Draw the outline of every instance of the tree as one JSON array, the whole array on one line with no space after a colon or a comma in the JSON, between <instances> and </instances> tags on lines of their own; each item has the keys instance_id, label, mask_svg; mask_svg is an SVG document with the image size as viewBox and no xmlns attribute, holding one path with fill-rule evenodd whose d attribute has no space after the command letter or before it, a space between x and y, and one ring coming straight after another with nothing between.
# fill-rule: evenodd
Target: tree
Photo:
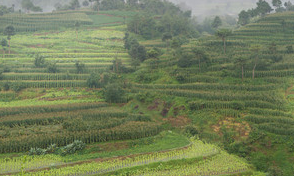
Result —
<instances>
[{"instance_id":1,"label":"tree","mask_svg":"<svg viewBox=\"0 0 294 176\"><path fill-rule=\"evenodd\" d=\"M159 49L155 47L147 51L147 57L150 58L158 59L158 58L161 54L161 53L160 49Z\"/></svg>"},{"instance_id":2,"label":"tree","mask_svg":"<svg viewBox=\"0 0 294 176\"><path fill-rule=\"evenodd\" d=\"M74 25L76 33L76 37L78 40L78 32L80 25L80 24L77 20Z\"/></svg>"},{"instance_id":3,"label":"tree","mask_svg":"<svg viewBox=\"0 0 294 176\"><path fill-rule=\"evenodd\" d=\"M215 35L220 38L222 39L223 43L224 47L223 45L224 54L226 54L226 41L227 37L231 36L232 35L232 31L228 29L221 29L217 31Z\"/></svg>"},{"instance_id":4,"label":"tree","mask_svg":"<svg viewBox=\"0 0 294 176\"><path fill-rule=\"evenodd\" d=\"M105 87L103 92L104 96L106 102L113 103L119 103L124 102L124 95L125 93L121 85L117 84L110 84Z\"/></svg>"},{"instance_id":5,"label":"tree","mask_svg":"<svg viewBox=\"0 0 294 176\"><path fill-rule=\"evenodd\" d=\"M86 64L80 63L78 60L75 64L76 70L78 74L80 74L84 72L86 68L85 65Z\"/></svg>"},{"instance_id":6,"label":"tree","mask_svg":"<svg viewBox=\"0 0 294 176\"><path fill-rule=\"evenodd\" d=\"M288 45L287 47L286 45L286 53L290 54L294 53L293 46L292 45Z\"/></svg>"},{"instance_id":7,"label":"tree","mask_svg":"<svg viewBox=\"0 0 294 176\"><path fill-rule=\"evenodd\" d=\"M212 27L216 29L222 25L222 21L220 17L218 16L216 16L213 21L212 23Z\"/></svg>"},{"instance_id":8,"label":"tree","mask_svg":"<svg viewBox=\"0 0 294 176\"><path fill-rule=\"evenodd\" d=\"M57 63L49 63L47 67L48 74L49 73L57 73L58 71L56 64Z\"/></svg>"},{"instance_id":9,"label":"tree","mask_svg":"<svg viewBox=\"0 0 294 176\"><path fill-rule=\"evenodd\" d=\"M269 3L264 0L259 0L257 3L257 8L256 8L259 14L261 14L263 16L268 13L269 13L273 10L269 4Z\"/></svg>"},{"instance_id":10,"label":"tree","mask_svg":"<svg viewBox=\"0 0 294 176\"><path fill-rule=\"evenodd\" d=\"M141 45L132 45L130 51L129 49L129 54L130 54L132 58L138 60L142 62L146 59L147 55L147 53L145 47Z\"/></svg>"},{"instance_id":11,"label":"tree","mask_svg":"<svg viewBox=\"0 0 294 176\"><path fill-rule=\"evenodd\" d=\"M171 33L164 33L162 37L162 41L167 43L166 44L167 49L170 47L169 44L170 46L169 41L172 40L173 37Z\"/></svg>"},{"instance_id":12,"label":"tree","mask_svg":"<svg viewBox=\"0 0 294 176\"><path fill-rule=\"evenodd\" d=\"M70 5L70 9L75 10L80 8L80 4L78 0L71 0Z\"/></svg>"},{"instance_id":13,"label":"tree","mask_svg":"<svg viewBox=\"0 0 294 176\"><path fill-rule=\"evenodd\" d=\"M43 11L41 7L37 6L34 5L31 1L32 0L22 0L21 4L22 8L26 10L28 13L31 9L31 11L36 12L41 12Z\"/></svg>"},{"instance_id":14,"label":"tree","mask_svg":"<svg viewBox=\"0 0 294 176\"><path fill-rule=\"evenodd\" d=\"M34 4L30 1L32 0L22 0L21 4L22 8L26 10L28 13L34 6Z\"/></svg>"},{"instance_id":15,"label":"tree","mask_svg":"<svg viewBox=\"0 0 294 176\"><path fill-rule=\"evenodd\" d=\"M7 40L6 39L2 39L0 44L1 44L3 51L3 58L5 58L5 54L6 48L8 45Z\"/></svg>"},{"instance_id":16,"label":"tree","mask_svg":"<svg viewBox=\"0 0 294 176\"><path fill-rule=\"evenodd\" d=\"M192 66L193 64L192 58L195 57L192 54L187 52L183 51L183 49L179 49L178 52L178 54L177 54L179 58L178 63L177 65L182 68L187 68Z\"/></svg>"},{"instance_id":17,"label":"tree","mask_svg":"<svg viewBox=\"0 0 294 176\"><path fill-rule=\"evenodd\" d=\"M123 72L123 67L122 60L117 58L115 58L114 62L113 60L112 71L118 74Z\"/></svg>"},{"instance_id":18,"label":"tree","mask_svg":"<svg viewBox=\"0 0 294 176\"><path fill-rule=\"evenodd\" d=\"M37 54L35 57L34 63L35 67L40 68L44 67L45 65L45 58L42 56Z\"/></svg>"},{"instance_id":19,"label":"tree","mask_svg":"<svg viewBox=\"0 0 294 176\"><path fill-rule=\"evenodd\" d=\"M282 5L282 1L280 0L272 0L272 4L275 8L276 6L276 9L280 8Z\"/></svg>"},{"instance_id":20,"label":"tree","mask_svg":"<svg viewBox=\"0 0 294 176\"><path fill-rule=\"evenodd\" d=\"M7 26L4 30L4 35L8 36L7 37L9 49L9 54L11 54L11 45L10 44L11 36L14 36L15 34L15 30L13 26L11 25Z\"/></svg>"},{"instance_id":21,"label":"tree","mask_svg":"<svg viewBox=\"0 0 294 176\"><path fill-rule=\"evenodd\" d=\"M269 54L276 54L277 52L277 47L276 43L273 42L269 45L268 50Z\"/></svg>"},{"instance_id":22,"label":"tree","mask_svg":"<svg viewBox=\"0 0 294 176\"><path fill-rule=\"evenodd\" d=\"M93 8L93 10L98 12L99 14L100 6L100 0L96 0L92 1L95 2Z\"/></svg>"},{"instance_id":23,"label":"tree","mask_svg":"<svg viewBox=\"0 0 294 176\"><path fill-rule=\"evenodd\" d=\"M93 2L96 0L89 0L90 4L91 2L91 7L93 7Z\"/></svg>"},{"instance_id":24,"label":"tree","mask_svg":"<svg viewBox=\"0 0 294 176\"><path fill-rule=\"evenodd\" d=\"M62 8L62 4L58 2L58 3L55 4L54 7L56 10L60 10Z\"/></svg>"},{"instance_id":25,"label":"tree","mask_svg":"<svg viewBox=\"0 0 294 176\"><path fill-rule=\"evenodd\" d=\"M252 79L256 78L255 77L255 72L257 65L259 61L260 53L259 53L261 49L261 46L259 45L252 45L250 49L252 53L253 53L251 57L253 65L252 75Z\"/></svg>"},{"instance_id":26,"label":"tree","mask_svg":"<svg viewBox=\"0 0 294 176\"><path fill-rule=\"evenodd\" d=\"M89 2L86 0L85 1L84 0L82 4L84 7L88 7L89 6Z\"/></svg>"},{"instance_id":27,"label":"tree","mask_svg":"<svg viewBox=\"0 0 294 176\"><path fill-rule=\"evenodd\" d=\"M250 14L244 10L242 10L239 14L238 24L239 24L243 26L249 23L250 19Z\"/></svg>"},{"instance_id":28,"label":"tree","mask_svg":"<svg viewBox=\"0 0 294 176\"><path fill-rule=\"evenodd\" d=\"M38 6L35 6L30 9L34 12L43 12L43 9L42 8Z\"/></svg>"},{"instance_id":29,"label":"tree","mask_svg":"<svg viewBox=\"0 0 294 176\"><path fill-rule=\"evenodd\" d=\"M197 48L193 48L192 51L192 52L194 56L198 61L199 69L200 72L201 70L201 63L204 62L206 63L209 62L209 58L208 55L204 52L205 51Z\"/></svg>"},{"instance_id":30,"label":"tree","mask_svg":"<svg viewBox=\"0 0 294 176\"><path fill-rule=\"evenodd\" d=\"M236 58L235 59L235 64L238 68L240 65L241 69L242 81L243 83L244 77L244 66L247 64L248 60L246 57L241 56Z\"/></svg>"}]
</instances>

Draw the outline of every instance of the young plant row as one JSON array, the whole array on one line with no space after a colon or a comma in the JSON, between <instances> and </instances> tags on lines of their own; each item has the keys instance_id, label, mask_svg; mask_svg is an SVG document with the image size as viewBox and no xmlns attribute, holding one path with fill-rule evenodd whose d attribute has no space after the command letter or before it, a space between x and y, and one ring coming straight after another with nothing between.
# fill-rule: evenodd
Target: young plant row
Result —
<instances>
[{"instance_id":1,"label":"young plant row","mask_svg":"<svg viewBox=\"0 0 294 176\"><path fill-rule=\"evenodd\" d=\"M0 161L0 174L12 173L30 170L39 169L49 167L51 166L64 164L63 160L60 156L56 155L36 156L31 156L25 155L25 156L10 158L1 158Z\"/></svg>"},{"instance_id":2,"label":"young plant row","mask_svg":"<svg viewBox=\"0 0 294 176\"><path fill-rule=\"evenodd\" d=\"M86 80L52 80L54 81L49 80L31 81L32 80L24 81L20 81L14 80L16 81L4 82L0 82L0 87L2 87L7 84L8 84L9 87L21 87L22 89L25 88L65 88L86 87L87 87L87 85Z\"/></svg>"},{"instance_id":3,"label":"young plant row","mask_svg":"<svg viewBox=\"0 0 294 176\"><path fill-rule=\"evenodd\" d=\"M72 166L67 167L58 169L53 169L45 171L37 172L26 173L25 175L36 175L40 174L45 175L84 175L103 174L125 168L133 167L146 165L158 162L164 162L174 160L178 160L187 158L208 157L212 155L215 155L219 153L219 149L211 144L205 144L202 142L197 140L193 140L191 145L187 147L182 149L174 150L163 152L159 152L148 154L144 154L132 157L121 159L120 158L116 159L99 162L95 162Z\"/></svg>"}]
</instances>

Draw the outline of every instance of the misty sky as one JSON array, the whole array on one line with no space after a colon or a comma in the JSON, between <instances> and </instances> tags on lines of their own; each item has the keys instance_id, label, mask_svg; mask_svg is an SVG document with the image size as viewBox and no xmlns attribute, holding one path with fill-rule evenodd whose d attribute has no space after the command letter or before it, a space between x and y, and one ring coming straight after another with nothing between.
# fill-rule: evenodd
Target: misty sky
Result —
<instances>
[{"instance_id":1,"label":"misty sky","mask_svg":"<svg viewBox=\"0 0 294 176\"><path fill-rule=\"evenodd\" d=\"M236 16L240 11L244 9L246 10L255 6L255 3L259 0L169 0L183 7L186 7L186 9L192 9L193 11L193 15L200 17L201 16L219 15L224 14L228 14ZM40 6L44 9L45 12L49 12L53 10L54 10L54 4L58 2L62 3L63 4L67 3L71 0L31 0L33 1L35 5ZM17 9L21 8L20 4L22 0L0 0L0 4L10 6L15 3ZM81 3L84 0L80 0ZM272 0L268 0L269 2Z\"/></svg>"}]
</instances>

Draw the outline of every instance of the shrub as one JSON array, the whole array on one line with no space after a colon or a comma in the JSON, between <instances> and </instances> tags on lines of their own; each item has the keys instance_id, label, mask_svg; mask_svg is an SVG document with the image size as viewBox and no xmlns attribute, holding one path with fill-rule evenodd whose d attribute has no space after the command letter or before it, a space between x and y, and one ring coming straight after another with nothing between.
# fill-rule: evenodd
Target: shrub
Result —
<instances>
[{"instance_id":1,"label":"shrub","mask_svg":"<svg viewBox=\"0 0 294 176\"><path fill-rule=\"evenodd\" d=\"M20 82L16 82L18 83L13 84L11 87L12 90L16 92L18 92L25 88L25 86Z\"/></svg>"},{"instance_id":2,"label":"shrub","mask_svg":"<svg viewBox=\"0 0 294 176\"><path fill-rule=\"evenodd\" d=\"M47 67L48 74L49 73L57 73L58 71L56 64L57 63L49 63Z\"/></svg>"},{"instance_id":3,"label":"shrub","mask_svg":"<svg viewBox=\"0 0 294 176\"><path fill-rule=\"evenodd\" d=\"M62 155L73 154L78 151L83 150L85 148L86 144L81 141L76 140L76 141L73 142L73 143L66 146L62 148Z\"/></svg>"},{"instance_id":4,"label":"shrub","mask_svg":"<svg viewBox=\"0 0 294 176\"><path fill-rule=\"evenodd\" d=\"M40 68L44 67L45 65L45 58L43 56L37 55L35 57L34 63L35 67Z\"/></svg>"},{"instance_id":5,"label":"shrub","mask_svg":"<svg viewBox=\"0 0 294 176\"><path fill-rule=\"evenodd\" d=\"M194 126L188 125L190 126L186 126L185 129L185 134L186 132L189 136L190 135L194 136L199 134L199 130Z\"/></svg>"},{"instance_id":6,"label":"shrub","mask_svg":"<svg viewBox=\"0 0 294 176\"><path fill-rule=\"evenodd\" d=\"M124 94L125 94L123 89L121 85L117 84L113 83L115 84L110 84L104 88L104 97L106 101L106 102L113 103L120 103L124 102Z\"/></svg>"},{"instance_id":7,"label":"shrub","mask_svg":"<svg viewBox=\"0 0 294 176\"><path fill-rule=\"evenodd\" d=\"M55 153L58 149L57 145L55 144L51 144L51 145L47 147L46 152L46 154L50 154Z\"/></svg>"},{"instance_id":8,"label":"shrub","mask_svg":"<svg viewBox=\"0 0 294 176\"><path fill-rule=\"evenodd\" d=\"M36 148L31 148L28 154L31 155L45 155L46 153L46 149Z\"/></svg>"},{"instance_id":9,"label":"shrub","mask_svg":"<svg viewBox=\"0 0 294 176\"><path fill-rule=\"evenodd\" d=\"M3 89L4 91L8 91L10 88L10 83L9 82L5 82L3 85Z\"/></svg>"}]
</instances>

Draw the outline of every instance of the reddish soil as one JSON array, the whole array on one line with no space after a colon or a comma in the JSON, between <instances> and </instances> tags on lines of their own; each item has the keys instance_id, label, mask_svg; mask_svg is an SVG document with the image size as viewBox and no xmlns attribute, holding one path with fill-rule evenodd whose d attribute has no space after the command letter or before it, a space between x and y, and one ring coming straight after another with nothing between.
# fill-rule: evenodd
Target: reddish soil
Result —
<instances>
[{"instance_id":1,"label":"reddish soil","mask_svg":"<svg viewBox=\"0 0 294 176\"><path fill-rule=\"evenodd\" d=\"M150 106L149 105L148 110L158 110L159 104L160 106L160 101L159 100L156 100L152 103L154 104Z\"/></svg>"},{"instance_id":2,"label":"reddish soil","mask_svg":"<svg viewBox=\"0 0 294 176\"><path fill-rule=\"evenodd\" d=\"M182 127L188 125L190 122L191 124L191 119L188 118L183 116L180 116L176 117L170 117L166 119L163 119L163 120L168 122L174 127Z\"/></svg>"},{"instance_id":3,"label":"reddish soil","mask_svg":"<svg viewBox=\"0 0 294 176\"><path fill-rule=\"evenodd\" d=\"M235 137L239 138L237 137L243 137L248 138L249 135L251 131L251 127L250 126L247 122L243 121L242 123L236 122L234 118L229 117L227 118L219 121L218 124L212 126L212 129L217 133L220 135L222 135L221 131L221 127L225 126L228 129L232 129L239 134Z\"/></svg>"}]
</instances>

